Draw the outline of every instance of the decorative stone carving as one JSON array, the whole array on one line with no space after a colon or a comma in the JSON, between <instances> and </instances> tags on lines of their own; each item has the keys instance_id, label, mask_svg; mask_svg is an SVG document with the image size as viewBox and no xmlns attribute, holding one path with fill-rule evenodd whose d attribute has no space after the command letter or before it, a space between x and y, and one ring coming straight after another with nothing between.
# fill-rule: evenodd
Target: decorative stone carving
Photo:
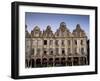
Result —
<instances>
[{"instance_id":1,"label":"decorative stone carving","mask_svg":"<svg viewBox=\"0 0 100 81\"><path fill-rule=\"evenodd\" d=\"M85 37L86 35L84 31L83 29L82 31L80 24L77 24L76 27L75 31L74 29L72 33L74 37Z\"/></svg>"},{"instance_id":2,"label":"decorative stone carving","mask_svg":"<svg viewBox=\"0 0 100 81\"><path fill-rule=\"evenodd\" d=\"M42 33L39 27L37 26L35 26L35 27L31 32L32 37L41 37L42 35Z\"/></svg>"},{"instance_id":3,"label":"decorative stone carving","mask_svg":"<svg viewBox=\"0 0 100 81\"><path fill-rule=\"evenodd\" d=\"M69 30L66 26L65 22L61 22L60 25L59 29L56 31L55 36L58 37L66 37L71 36L71 32Z\"/></svg>"},{"instance_id":4,"label":"decorative stone carving","mask_svg":"<svg viewBox=\"0 0 100 81\"><path fill-rule=\"evenodd\" d=\"M46 29L46 30L43 31L43 37L54 37L53 32L51 29L52 28L48 25Z\"/></svg>"}]
</instances>

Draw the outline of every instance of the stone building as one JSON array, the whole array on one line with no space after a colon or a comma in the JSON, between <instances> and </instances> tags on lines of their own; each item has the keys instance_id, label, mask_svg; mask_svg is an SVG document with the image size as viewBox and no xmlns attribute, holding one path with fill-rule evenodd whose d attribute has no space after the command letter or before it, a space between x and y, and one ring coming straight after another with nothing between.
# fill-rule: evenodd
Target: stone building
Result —
<instances>
[{"instance_id":1,"label":"stone building","mask_svg":"<svg viewBox=\"0 0 100 81\"><path fill-rule=\"evenodd\" d=\"M85 31L81 29L80 24L77 24L75 30L72 31L74 32L70 32L70 31L67 27L65 23L66 22L61 22L59 28L55 31L57 32L53 32L50 26L48 25L46 29L42 31L40 29L38 26L34 27L34 28L31 32L30 34L27 30L27 26L24 28L26 28L25 33L26 31L25 38L25 67L27 68L32 67L30 68L39 67L44 67L61 66L73 66L88 65L87 52L88 54L87 49L87 37Z\"/></svg>"}]
</instances>

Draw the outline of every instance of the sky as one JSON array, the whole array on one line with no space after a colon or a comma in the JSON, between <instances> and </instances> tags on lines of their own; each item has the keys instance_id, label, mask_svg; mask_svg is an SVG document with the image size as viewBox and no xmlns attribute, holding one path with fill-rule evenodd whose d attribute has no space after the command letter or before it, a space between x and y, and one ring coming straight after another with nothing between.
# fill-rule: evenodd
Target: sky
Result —
<instances>
[{"instance_id":1,"label":"sky","mask_svg":"<svg viewBox=\"0 0 100 81\"><path fill-rule=\"evenodd\" d=\"M86 32L86 34L88 37L89 39L89 15L81 15L67 14L60 14L46 13L37 13L29 12L25 12L25 24L27 25L27 29L30 33L32 29L33 30L34 27L37 26L41 29L41 31L45 30L48 25L50 25L53 32L54 32L60 27L60 23L63 22L67 23L66 24L66 26L70 31L71 32L75 29L77 24L80 24L81 28Z\"/></svg>"}]
</instances>

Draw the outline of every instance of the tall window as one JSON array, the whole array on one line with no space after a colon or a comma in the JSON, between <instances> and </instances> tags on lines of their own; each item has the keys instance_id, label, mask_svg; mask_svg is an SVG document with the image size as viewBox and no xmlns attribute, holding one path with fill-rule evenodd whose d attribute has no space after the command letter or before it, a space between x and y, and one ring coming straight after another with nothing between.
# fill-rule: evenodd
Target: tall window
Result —
<instances>
[{"instance_id":1,"label":"tall window","mask_svg":"<svg viewBox=\"0 0 100 81\"><path fill-rule=\"evenodd\" d=\"M47 49L45 48L43 48L43 55L46 55L47 53Z\"/></svg>"},{"instance_id":2,"label":"tall window","mask_svg":"<svg viewBox=\"0 0 100 81\"><path fill-rule=\"evenodd\" d=\"M74 40L75 45L77 45L77 40Z\"/></svg>"},{"instance_id":3,"label":"tall window","mask_svg":"<svg viewBox=\"0 0 100 81\"><path fill-rule=\"evenodd\" d=\"M69 46L70 46L71 43L70 40L67 40L68 47Z\"/></svg>"},{"instance_id":4,"label":"tall window","mask_svg":"<svg viewBox=\"0 0 100 81\"><path fill-rule=\"evenodd\" d=\"M47 40L44 40L44 45L47 45Z\"/></svg>"},{"instance_id":5,"label":"tall window","mask_svg":"<svg viewBox=\"0 0 100 81\"><path fill-rule=\"evenodd\" d=\"M62 46L64 46L64 40L62 40Z\"/></svg>"},{"instance_id":6,"label":"tall window","mask_svg":"<svg viewBox=\"0 0 100 81\"><path fill-rule=\"evenodd\" d=\"M83 45L83 40L81 40L81 45Z\"/></svg>"},{"instance_id":7,"label":"tall window","mask_svg":"<svg viewBox=\"0 0 100 81\"><path fill-rule=\"evenodd\" d=\"M59 54L59 48L54 49L56 50L56 54Z\"/></svg>"},{"instance_id":8,"label":"tall window","mask_svg":"<svg viewBox=\"0 0 100 81\"><path fill-rule=\"evenodd\" d=\"M84 48L81 48L81 53L84 54Z\"/></svg>"},{"instance_id":9,"label":"tall window","mask_svg":"<svg viewBox=\"0 0 100 81\"><path fill-rule=\"evenodd\" d=\"M55 45L58 46L59 44L58 45L58 40L55 40Z\"/></svg>"},{"instance_id":10,"label":"tall window","mask_svg":"<svg viewBox=\"0 0 100 81\"><path fill-rule=\"evenodd\" d=\"M67 53L70 54L71 53L71 49L69 48L68 47Z\"/></svg>"},{"instance_id":11,"label":"tall window","mask_svg":"<svg viewBox=\"0 0 100 81\"><path fill-rule=\"evenodd\" d=\"M32 54L34 54L34 48L32 48L31 53Z\"/></svg>"},{"instance_id":12,"label":"tall window","mask_svg":"<svg viewBox=\"0 0 100 81\"><path fill-rule=\"evenodd\" d=\"M62 48L62 54L65 55L65 50L66 49Z\"/></svg>"},{"instance_id":13,"label":"tall window","mask_svg":"<svg viewBox=\"0 0 100 81\"><path fill-rule=\"evenodd\" d=\"M51 47L49 50L50 55L53 55L53 49Z\"/></svg>"},{"instance_id":14,"label":"tall window","mask_svg":"<svg viewBox=\"0 0 100 81\"><path fill-rule=\"evenodd\" d=\"M53 40L50 40L49 45L53 45Z\"/></svg>"},{"instance_id":15,"label":"tall window","mask_svg":"<svg viewBox=\"0 0 100 81\"><path fill-rule=\"evenodd\" d=\"M41 40L37 40L37 44L38 46L42 45L42 44Z\"/></svg>"},{"instance_id":16,"label":"tall window","mask_svg":"<svg viewBox=\"0 0 100 81\"><path fill-rule=\"evenodd\" d=\"M32 46L35 46L36 45L36 41L34 40L32 40Z\"/></svg>"},{"instance_id":17,"label":"tall window","mask_svg":"<svg viewBox=\"0 0 100 81\"><path fill-rule=\"evenodd\" d=\"M37 48L37 54L40 54L40 48Z\"/></svg>"},{"instance_id":18,"label":"tall window","mask_svg":"<svg viewBox=\"0 0 100 81\"><path fill-rule=\"evenodd\" d=\"M74 49L75 54L77 54L77 48Z\"/></svg>"}]
</instances>

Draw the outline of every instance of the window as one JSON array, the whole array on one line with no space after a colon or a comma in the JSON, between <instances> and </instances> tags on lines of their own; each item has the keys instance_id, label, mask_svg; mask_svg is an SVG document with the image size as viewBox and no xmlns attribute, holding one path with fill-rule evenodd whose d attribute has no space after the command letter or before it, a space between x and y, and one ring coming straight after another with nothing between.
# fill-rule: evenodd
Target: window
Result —
<instances>
[{"instance_id":1,"label":"window","mask_svg":"<svg viewBox=\"0 0 100 81\"><path fill-rule=\"evenodd\" d=\"M40 48L37 48L37 54L40 54Z\"/></svg>"},{"instance_id":2,"label":"window","mask_svg":"<svg viewBox=\"0 0 100 81\"><path fill-rule=\"evenodd\" d=\"M81 40L81 45L83 45L83 40Z\"/></svg>"},{"instance_id":3,"label":"window","mask_svg":"<svg viewBox=\"0 0 100 81\"><path fill-rule=\"evenodd\" d=\"M77 40L74 40L75 45L77 45Z\"/></svg>"},{"instance_id":4,"label":"window","mask_svg":"<svg viewBox=\"0 0 100 81\"><path fill-rule=\"evenodd\" d=\"M44 40L44 45L47 45L47 40Z\"/></svg>"},{"instance_id":5,"label":"window","mask_svg":"<svg viewBox=\"0 0 100 81\"><path fill-rule=\"evenodd\" d=\"M64 40L62 40L62 46L64 46Z\"/></svg>"},{"instance_id":6,"label":"window","mask_svg":"<svg viewBox=\"0 0 100 81\"><path fill-rule=\"evenodd\" d=\"M81 48L81 53L84 54L84 48Z\"/></svg>"},{"instance_id":7,"label":"window","mask_svg":"<svg viewBox=\"0 0 100 81\"><path fill-rule=\"evenodd\" d=\"M37 40L37 44L38 46L42 45L42 44L41 40Z\"/></svg>"},{"instance_id":8,"label":"window","mask_svg":"<svg viewBox=\"0 0 100 81\"><path fill-rule=\"evenodd\" d=\"M53 45L53 40L50 40L49 45Z\"/></svg>"},{"instance_id":9,"label":"window","mask_svg":"<svg viewBox=\"0 0 100 81\"><path fill-rule=\"evenodd\" d=\"M70 54L71 52L70 48L68 48L68 52L66 53Z\"/></svg>"},{"instance_id":10,"label":"window","mask_svg":"<svg viewBox=\"0 0 100 81\"><path fill-rule=\"evenodd\" d=\"M53 49L51 48L48 50L50 51L50 55L53 55Z\"/></svg>"},{"instance_id":11,"label":"window","mask_svg":"<svg viewBox=\"0 0 100 81\"><path fill-rule=\"evenodd\" d=\"M34 54L34 48L32 48L31 53L32 54Z\"/></svg>"},{"instance_id":12,"label":"window","mask_svg":"<svg viewBox=\"0 0 100 81\"><path fill-rule=\"evenodd\" d=\"M46 52L48 51L44 51L44 54L48 53Z\"/></svg>"},{"instance_id":13,"label":"window","mask_svg":"<svg viewBox=\"0 0 100 81\"><path fill-rule=\"evenodd\" d=\"M32 40L32 45L33 47L37 45L37 40Z\"/></svg>"},{"instance_id":14,"label":"window","mask_svg":"<svg viewBox=\"0 0 100 81\"><path fill-rule=\"evenodd\" d=\"M53 53L53 51L51 51L51 56Z\"/></svg>"},{"instance_id":15,"label":"window","mask_svg":"<svg viewBox=\"0 0 100 81\"><path fill-rule=\"evenodd\" d=\"M55 40L55 45L58 46L58 40Z\"/></svg>"},{"instance_id":16,"label":"window","mask_svg":"<svg viewBox=\"0 0 100 81\"><path fill-rule=\"evenodd\" d=\"M56 48L56 53L58 56L59 52L59 48Z\"/></svg>"},{"instance_id":17,"label":"window","mask_svg":"<svg viewBox=\"0 0 100 81\"><path fill-rule=\"evenodd\" d=\"M74 49L75 53L76 55L77 53L77 48Z\"/></svg>"},{"instance_id":18,"label":"window","mask_svg":"<svg viewBox=\"0 0 100 81\"><path fill-rule=\"evenodd\" d=\"M46 55L47 53L47 49L45 48L43 48L43 55Z\"/></svg>"},{"instance_id":19,"label":"window","mask_svg":"<svg viewBox=\"0 0 100 81\"><path fill-rule=\"evenodd\" d=\"M70 44L70 40L67 41L68 46L70 46L71 42Z\"/></svg>"},{"instance_id":20,"label":"window","mask_svg":"<svg viewBox=\"0 0 100 81\"><path fill-rule=\"evenodd\" d=\"M63 47L62 50L62 54L65 55L65 51Z\"/></svg>"}]
</instances>

